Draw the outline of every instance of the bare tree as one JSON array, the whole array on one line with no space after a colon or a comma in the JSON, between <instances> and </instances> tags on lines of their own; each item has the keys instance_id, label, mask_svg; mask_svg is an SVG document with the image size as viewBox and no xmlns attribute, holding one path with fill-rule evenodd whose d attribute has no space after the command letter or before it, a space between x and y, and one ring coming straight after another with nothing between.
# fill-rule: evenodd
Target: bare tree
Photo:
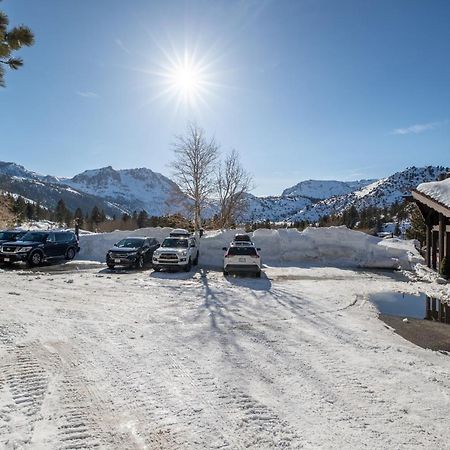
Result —
<instances>
[{"instance_id":1,"label":"bare tree","mask_svg":"<svg viewBox=\"0 0 450 450\"><path fill-rule=\"evenodd\" d=\"M220 227L228 227L235 223L245 211L248 206L247 203L246 193L251 190L253 181L251 176L242 166L239 159L239 155L236 150L232 150L226 157L223 163L219 168L217 172L217 190L220 210L219 215Z\"/></svg>"},{"instance_id":2,"label":"bare tree","mask_svg":"<svg viewBox=\"0 0 450 450\"><path fill-rule=\"evenodd\" d=\"M208 199L215 189L214 176L215 167L219 154L219 148L214 139L207 140L204 130L195 125L190 124L188 127L186 134L177 136L173 148L175 155L175 159L170 165L173 170L175 180L177 181L181 191L190 201L189 203L193 212L194 224L195 229L198 230L201 226L201 213Z\"/></svg>"}]
</instances>

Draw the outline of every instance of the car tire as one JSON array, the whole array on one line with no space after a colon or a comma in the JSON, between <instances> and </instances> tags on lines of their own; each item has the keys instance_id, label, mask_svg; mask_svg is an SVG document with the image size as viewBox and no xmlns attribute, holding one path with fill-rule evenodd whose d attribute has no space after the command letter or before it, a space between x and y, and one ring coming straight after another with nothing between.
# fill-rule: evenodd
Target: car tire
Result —
<instances>
[{"instance_id":1,"label":"car tire","mask_svg":"<svg viewBox=\"0 0 450 450\"><path fill-rule=\"evenodd\" d=\"M115 268L114 264L107 264L108 269L113 270Z\"/></svg>"},{"instance_id":2,"label":"car tire","mask_svg":"<svg viewBox=\"0 0 450 450\"><path fill-rule=\"evenodd\" d=\"M35 251L33 252L32 252L27 261L28 266L31 267L39 266L42 262L43 260L43 256L41 252L39 251Z\"/></svg>"},{"instance_id":3,"label":"car tire","mask_svg":"<svg viewBox=\"0 0 450 450\"><path fill-rule=\"evenodd\" d=\"M160 267L155 267L152 269L156 272L160 272L161 268L160 270Z\"/></svg>"},{"instance_id":4,"label":"car tire","mask_svg":"<svg viewBox=\"0 0 450 450\"><path fill-rule=\"evenodd\" d=\"M189 260L184 269L185 272L190 272L192 267L192 263L190 257Z\"/></svg>"},{"instance_id":5,"label":"car tire","mask_svg":"<svg viewBox=\"0 0 450 450\"><path fill-rule=\"evenodd\" d=\"M65 259L69 261L74 259L76 253L75 249L71 247L67 250L65 255Z\"/></svg>"},{"instance_id":6,"label":"car tire","mask_svg":"<svg viewBox=\"0 0 450 450\"><path fill-rule=\"evenodd\" d=\"M193 265L196 266L198 265L199 259L199 252L197 252L196 258L194 260Z\"/></svg>"},{"instance_id":7,"label":"car tire","mask_svg":"<svg viewBox=\"0 0 450 450\"><path fill-rule=\"evenodd\" d=\"M225 277L229 275L229 272L225 270L223 270L223 274Z\"/></svg>"},{"instance_id":8,"label":"car tire","mask_svg":"<svg viewBox=\"0 0 450 450\"><path fill-rule=\"evenodd\" d=\"M144 260L143 256L139 256L137 260L135 265L136 269L141 270L143 269L144 265Z\"/></svg>"},{"instance_id":9,"label":"car tire","mask_svg":"<svg viewBox=\"0 0 450 450\"><path fill-rule=\"evenodd\" d=\"M255 277L260 278L261 276L261 271L259 271L255 273Z\"/></svg>"}]
</instances>

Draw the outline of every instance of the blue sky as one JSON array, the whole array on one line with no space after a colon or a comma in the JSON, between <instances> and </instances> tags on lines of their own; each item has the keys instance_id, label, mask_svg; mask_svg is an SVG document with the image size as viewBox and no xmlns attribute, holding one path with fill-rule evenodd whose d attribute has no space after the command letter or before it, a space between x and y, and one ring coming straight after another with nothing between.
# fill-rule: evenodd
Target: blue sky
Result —
<instances>
[{"instance_id":1,"label":"blue sky","mask_svg":"<svg viewBox=\"0 0 450 450\"><path fill-rule=\"evenodd\" d=\"M21 70L7 75L7 88L0 90L0 102L2 110L0 160L12 160L41 173L70 176L86 169L111 165L116 168L147 167L170 176L173 136L183 132L188 121L193 119L220 143L224 151L238 149L245 167L255 176L255 194L275 194L303 179L353 179L382 177L412 165L450 164L450 2L445 0L331 0L259 1L207 0L201 1L95 0L4 0L0 5L10 16L11 24L26 23L36 34L36 45L21 52L26 64ZM191 102L184 102L182 96L165 94L164 76L171 60L185 53L199 66L208 89Z\"/></svg>"}]
</instances>

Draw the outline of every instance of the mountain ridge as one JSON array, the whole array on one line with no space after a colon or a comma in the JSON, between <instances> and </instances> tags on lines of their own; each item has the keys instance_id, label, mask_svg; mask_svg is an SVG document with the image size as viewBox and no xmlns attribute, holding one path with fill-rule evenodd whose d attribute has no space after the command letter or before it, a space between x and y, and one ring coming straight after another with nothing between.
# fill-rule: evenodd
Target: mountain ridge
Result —
<instances>
[{"instance_id":1,"label":"mountain ridge","mask_svg":"<svg viewBox=\"0 0 450 450\"><path fill-rule=\"evenodd\" d=\"M96 204L109 216L136 211L146 210L149 215L160 216L182 211L181 206L173 200L180 191L178 185L164 175L144 167L131 169L115 169L111 166L86 170L70 178L39 174L15 163L0 161L0 190L23 196L53 209L59 199L63 198L68 208L73 210L79 207L86 213ZM269 220L274 222L291 221L301 221L316 222L322 217L341 213L353 205L359 210L369 206L386 207L402 200L404 195L421 182L434 181L441 174L447 172L448 168L441 166L414 167L414 166L377 180L368 179L352 181L326 180L304 180L284 190L280 196L260 197L247 193L248 209L242 216L242 221L253 222Z\"/></svg>"}]
</instances>

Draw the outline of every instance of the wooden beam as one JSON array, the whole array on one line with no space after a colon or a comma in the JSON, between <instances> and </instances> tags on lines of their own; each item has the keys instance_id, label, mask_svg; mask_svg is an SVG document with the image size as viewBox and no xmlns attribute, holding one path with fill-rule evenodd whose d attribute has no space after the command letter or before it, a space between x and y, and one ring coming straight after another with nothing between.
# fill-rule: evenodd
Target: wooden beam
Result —
<instances>
[{"instance_id":1,"label":"wooden beam","mask_svg":"<svg viewBox=\"0 0 450 450\"><path fill-rule=\"evenodd\" d=\"M412 195L415 200L427 206L449 218L450 218L450 207L447 206L416 190L412 190Z\"/></svg>"}]
</instances>

